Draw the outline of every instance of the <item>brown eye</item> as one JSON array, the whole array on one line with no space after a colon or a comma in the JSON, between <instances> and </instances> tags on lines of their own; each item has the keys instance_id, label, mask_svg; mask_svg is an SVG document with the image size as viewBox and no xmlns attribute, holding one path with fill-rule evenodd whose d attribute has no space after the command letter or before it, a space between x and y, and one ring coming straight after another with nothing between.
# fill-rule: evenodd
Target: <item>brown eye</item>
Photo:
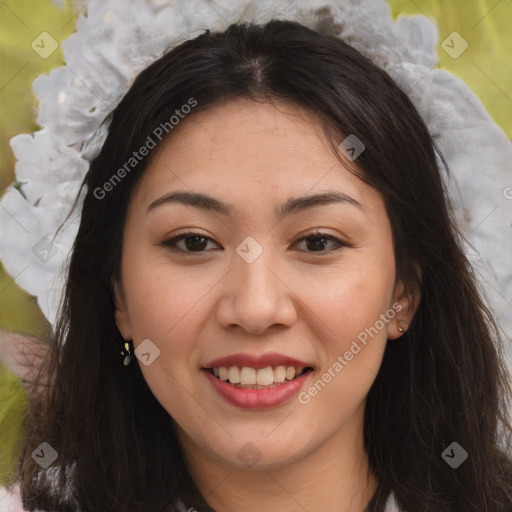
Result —
<instances>
[{"instance_id":1,"label":"brown eye","mask_svg":"<svg viewBox=\"0 0 512 512\"><path fill-rule=\"evenodd\" d=\"M187 252L204 252L207 246L209 241L214 241L210 238L205 236L198 233L185 233L177 236L167 241L163 242L163 246L164 245L178 251Z\"/></svg>"},{"instance_id":2,"label":"brown eye","mask_svg":"<svg viewBox=\"0 0 512 512\"><path fill-rule=\"evenodd\" d=\"M187 253L197 253L208 252L208 243L212 242L218 246L211 238L198 233L191 232L179 235L161 243L175 251ZM348 245L335 237L326 234L318 233L300 239L297 243L305 242L306 252L313 253L324 253L344 247L348 247Z\"/></svg>"},{"instance_id":3,"label":"brown eye","mask_svg":"<svg viewBox=\"0 0 512 512\"><path fill-rule=\"evenodd\" d=\"M319 233L312 236L305 237L298 241L297 243L305 241L306 243L307 252L330 252L325 250L331 243L335 245L334 249L331 245L331 249L335 250L336 249L347 245L335 237L328 235Z\"/></svg>"}]
</instances>

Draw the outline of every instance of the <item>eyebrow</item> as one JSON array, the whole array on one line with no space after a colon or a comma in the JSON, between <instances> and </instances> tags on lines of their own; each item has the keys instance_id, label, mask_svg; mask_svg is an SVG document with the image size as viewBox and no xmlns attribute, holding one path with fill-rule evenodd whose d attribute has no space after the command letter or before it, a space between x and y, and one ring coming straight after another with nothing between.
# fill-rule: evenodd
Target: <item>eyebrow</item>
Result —
<instances>
[{"instance_id":1,"label":"eyebrow","mask_svg":"<svg viewBox=\"0 0 512 512\"><path fill-rule=\"evenodd\" d=\"M347 194L337 191L330 191L322 193L288 199L285 203L275 210L275 214L278 219L282 219L287 216L318 206L337 203L348 204L355 206L365 212L366 208L358 201ZM234 206L202 193L183 191L175 191L166 194L152 202L147 208L146 214L158 207L165 204L176 203L190 206L207 211L210 211L229 216L234 210Z\"/></svg>"}]
</instances>

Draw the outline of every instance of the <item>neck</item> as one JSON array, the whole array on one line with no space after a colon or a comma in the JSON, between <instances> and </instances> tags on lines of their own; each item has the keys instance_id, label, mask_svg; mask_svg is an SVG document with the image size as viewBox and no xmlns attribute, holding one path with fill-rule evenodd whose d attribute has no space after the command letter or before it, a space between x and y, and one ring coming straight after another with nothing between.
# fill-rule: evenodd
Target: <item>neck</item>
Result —
<instances>
[{"instance_id":1,"label":"neck","mask_svg":"<svg viewBox=\"0 0 512 512\"><path fill-rule=\"evenodd\" d=\"M315 450L299 460L269 468L258 469L257 465L252 468L234 467L224 462L206 455L201 451L181 432L180 436L189 470L200 491L210 505L218 512L233 512L241 510L252 512L264 510L278 510L282 512L303 512L304 510L348 512L364 512L379 483L369 467L368 459L364 446L362 431L362 423L355 422L330 438Z\"/></svg>"}]
</instances>

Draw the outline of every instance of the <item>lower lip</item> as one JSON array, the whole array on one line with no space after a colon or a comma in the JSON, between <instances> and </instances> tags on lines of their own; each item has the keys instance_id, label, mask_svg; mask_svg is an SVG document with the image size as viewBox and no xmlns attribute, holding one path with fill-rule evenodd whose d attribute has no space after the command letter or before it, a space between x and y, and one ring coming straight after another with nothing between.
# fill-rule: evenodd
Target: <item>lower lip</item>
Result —
<instances>
[{"instance_id":1,"label":"lower lip","mask_svg":"<svg viewBox=\"0 0 512 512\"><path fill-rule=\"evenodd\" d=\"M282 404L298 393L306 380L312 372L308 370L292 381L286 381L274 388L262 389L238 388L216 377L209 370L202 370L220 396L232 405L248 409L266 409L276 407Z\"/></svg>"}]
</instances>

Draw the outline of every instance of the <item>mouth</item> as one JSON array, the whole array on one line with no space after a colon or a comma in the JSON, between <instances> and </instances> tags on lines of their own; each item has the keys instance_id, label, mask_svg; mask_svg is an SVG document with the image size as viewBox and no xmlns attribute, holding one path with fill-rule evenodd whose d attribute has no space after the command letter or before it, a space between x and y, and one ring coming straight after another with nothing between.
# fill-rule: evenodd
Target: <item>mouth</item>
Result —
<instances>
[{"instance_id":1,"label":"mouth","mask_svg":"<svg viewBox=\"0 0 512 512\"><path fill-rule=\"evenodd\" d=\"M283 405L291 400L307 382L314 371L314 367L308 362L301 361L284 354L274 353L268 353L257 355L245 353L238 353L216 359L203 365L202 372L209 384L220 398L235 407L253 410L269 409Z\"/></svg>"},{"instance_id":2,"label":"mouth","mask_svg":"<svg viewBox=\"0 0 512 512\"><path fill-rule=\"evenodd\" d=\"M313 371L313 367L308 366L277 365L279 366L268 366L264 368L256 368L248 366L221 366L203 369L218 379L237 388L261 390L275 388L297 379L306 373Z\"/></svg>"}]
</instances>

